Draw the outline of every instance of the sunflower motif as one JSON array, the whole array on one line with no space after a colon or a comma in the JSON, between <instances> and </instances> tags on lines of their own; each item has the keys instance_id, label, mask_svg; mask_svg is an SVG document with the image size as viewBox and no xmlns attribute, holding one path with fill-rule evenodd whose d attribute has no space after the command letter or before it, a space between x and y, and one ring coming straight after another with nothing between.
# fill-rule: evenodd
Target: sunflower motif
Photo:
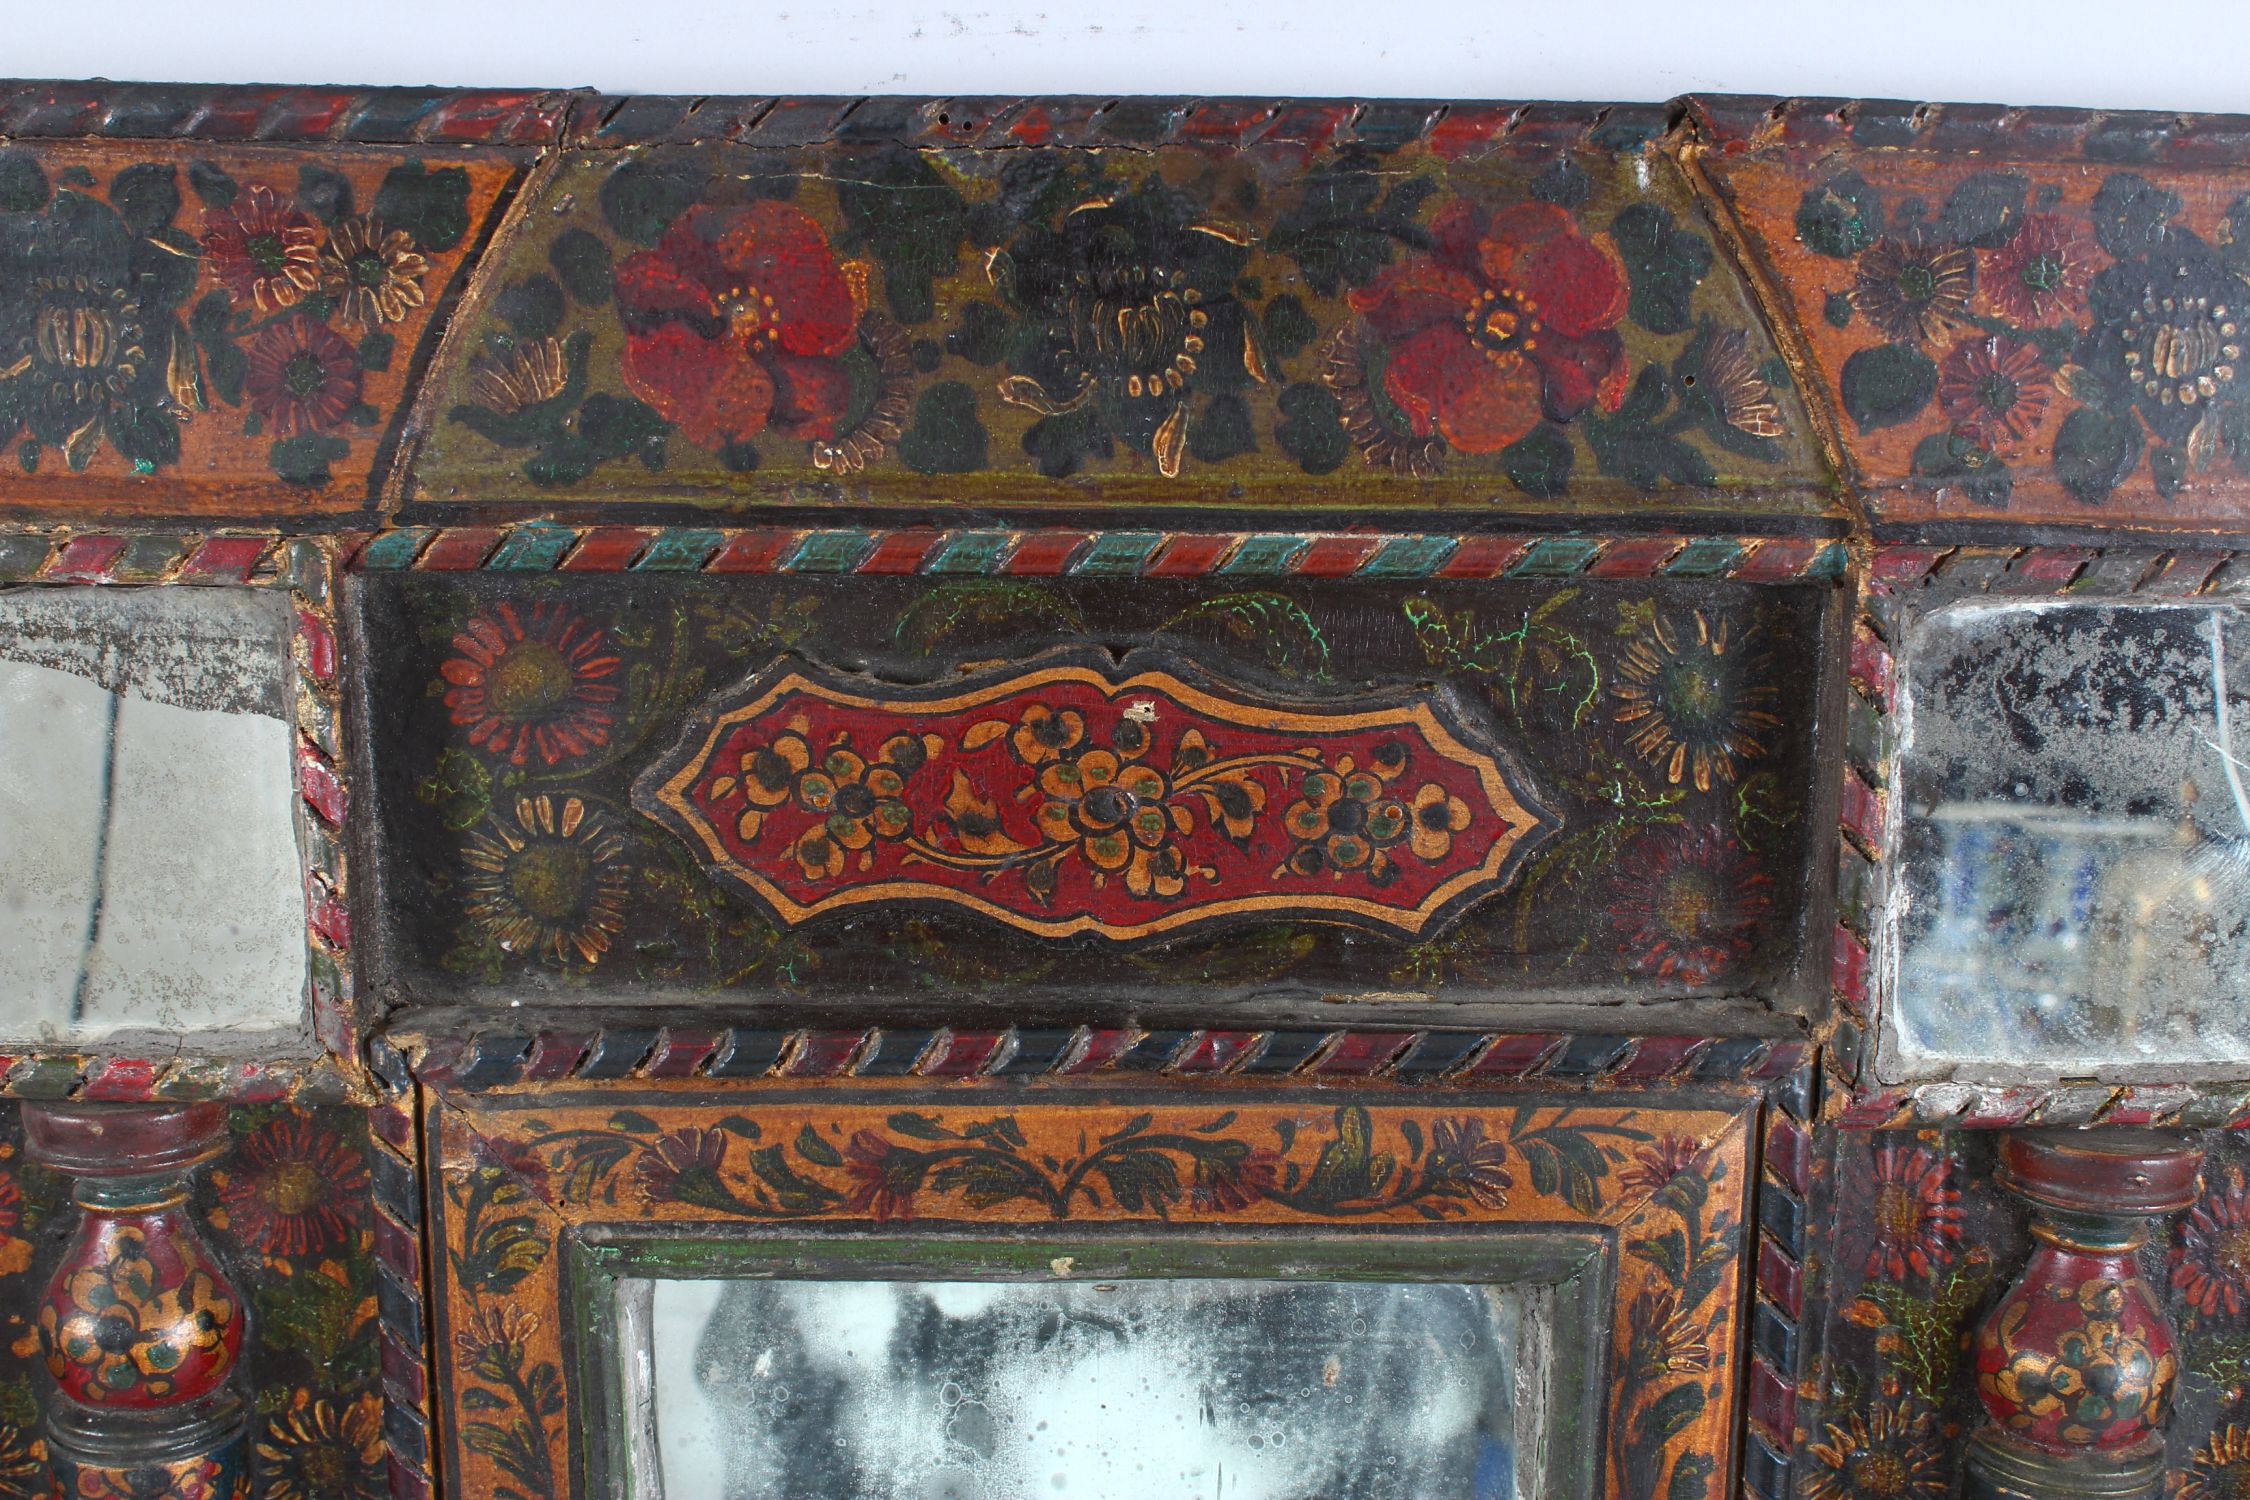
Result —
<instances>
[{"instance_id":1,"label":"sunflower motif","mask_svg":"<svg viewBox=\"0 0 2250 1500\"><path fill-rule=\"evenodd\" d=\"M1949 350L1939 367L1937 398L1955 433L1990 451L2020 442L2036 428L2046 412L2053 389L2053 377L2035 345L1996 334L1988 338L1964 340Z\"/></svg>"},{"instance_id":2,"label":"sunflower motif","mask_svg":"<svg viewBox=\"0 0 2250 1500\"><path fill-rule=\"evenodd\" d=\"M513 954L537 954L564 965L575 959L589 966L598 962L622 927L629 876L623 859L624 838L578 797L519 797L509 818L494 812L484 828L469 835L463 852L465 909L502 949Z\"/></svg>"},{"instance_id":3,"label":"sunflower motif","mask_svg":"<svg viewBox=\"0 0 2250 1500\"><path fill-rule=\"evenodd\" d=\"M1774 439L1786 435L1787 425L1772 387L1745 331L1730 327L1711 335L1699 360L1699 374L1707 395L1716 405L1723 423L1751 437Z\"/></svg>"},{"instance_id":4,"label":"sunflower motif","mask_svg":"<svg viewBox=\"0 0 2250 1500\"><path fill-rule=\"evenodd\" d=\"M1732 835L1715 826L1699 825L1681 830L1655 828L1627 844L1616 862L1618 894L1610 912L1631 966L1640 972L1690 985L1708 984L1729 974L1748 956L1773 909L1772 878L1746 855Z\"/></svg>"},{"instance_id":5,"label":"sunflower motif","mask_svg":"<svg viewBox=\"0 0 2250 1500\"><path fill-rule=\"evenodd\" d=\"M1415 827L1409 805L1393 794L1391 784L1407 767L1405 746L1395 741L1378 746L1362 769L1350 755L1339 757L1332 767L1307 771L1300 784L1299 798L1283 812L1283 827L1298 842L1282 868L1300 876L1314 876L1325 870L1337 877L1363 868L1377 882L1396 877L1389 850Z\"/></svg>"},{"instance_id":6,"label":"sunflower motif","mask_svg":"<svg viewBox=\"0 0 2250 1500\"><path fill-rule=\"evenodd\" d=\"M1679 1306L1678 1293L1671 1287L1652 1287L1637 1293L1628 1308L1627 1318L1630 1337L1630 1358L1636 1375L1649 1381L1674 1375L1707 1373L1712 1365L1705 1329L1687 1317Z\"/></svg>"},{"instance_id":7,"label":"sunflower motif","mask_svg":"<svg viewBox=\"0 0 2250 1500\"><path fill-rule=\"evenodd\" d=\"M362 368L354 346L323 322L301 313L265 327L251 340L246 355L243 389L246 401L265 428L278 437L328 431L342 424L362 399Z\"/></svg>"},{"instance_id":8,"label":"sunflower motif","mask_svg":"<svg viewBox=\"0 0 2250 1500\"><path fill-rule=\"evenodd\" d=\"M209 208L204 212L202 242L205 260L237 306L246 306L261 317L294 307L321 284L319 234L316 222L266 184L249 184L224 208Z\"/></svg>"},{"instance_id":9,"label":"sunflower motif","mask_svg":"<svg viewBox=\"0 0 2250 1500\"><path fill-rule=\"evenodd\" d=\"M568 355L562 342L552 337L521 339L503 359L481 352L471 359L469 393L473 401L503 415L515 415L560 396L570 384Z\"/></svg>"},{"instance_id":10,"label":"sunflower motif","mask_svg":"<svg viewBox=\"0 0 2250 1500\"><path fill-rule=\"evenodd\" d=\"M2250 1308L2250 1187L2239 1167L2230 1167L2222 1180L2211 1185L2176 1229L2170 1255L2172 1284L2199 1314L2235 1317Z\"/></svg>"},{"instance_id":11,"label":"sunflower motif","mask_svg":"<svg viewBox=\"0 0 2250 1500\"><path fill-rule=\"evenodd\" d=\"M23 1428L11 1422L0 1422L0 1500L44 1500L49 1494L46 1469L37 1439Z\"/></svg>"},{"instance_id":12,"label":"sunflower motif","mask_svg":"<svg viewBox=\"0 0 2250 1500\"><path fill-rule=\"evenodd\" d=\"M1976 259L1973 250L1931 239L1918 230L1903 237L1885 236L1859 255L1852 298L1853 306L1889 338L1914 343L1927 343L1950 327L1967 322L1968 305L1976 285Z\"/></svg>"},{"instance_id":13,"label":"sunflower motif","mask_svg":"<svg viewBox=\"0 0 2250 1500\"><path fill-rule=\"evenodd\" d=\"M2000 316L2022 324L2046 324L2081 302L2093 275L2095 248L2071 221L2054 214L2034 214L2026 217L2019 232L1997 249L1983 252L1979 280L1985 298Z\"/></svg>"},{"instance_id":14,"label":"sunflower motif","mask_svg":"<svg viewBox=\"0 0 2250 1500\"><path fill-rule=\"evenodd\" d=\"M386 228L372 216L361 215L339 221L320 254L320 289L337 303L339 316L347 322L372 328L400 321L426 301L421 281L428 269L427 259L415 249L412 236L403 230Z\"/></svg>"},{"instance_id":15,"label":"sunflower motif","mask_svg":"<svg viewBox=\"0 0 2250 1500\"><path fill-rule=\"evenodd\" d=\"M1626 647L1612 689L1615 722L1632 726L1627 744L1675 787L1690 779L1698 791L1708 792L1715 780L1733 782L1739 761L1756 760L1767 752L1763 736L1782 722L1769 708L1780 689L1756 669L1763 663L1752 654L1757 635L1755 628L1736 637L1732 620L1697 609L1688 625L1659 613L1648 631Z\"/></svg>"},{"instance_id":16,"label":"sunflower motif","mask_svg":"<svg viewBox=\"0 0 2250 1500\"><path fill-rule=\"evenodd\" d=\"M930 750L922 738L903 733L884 740L872 764L839 740L814 764L796 774L793 790L797 804L822 819L802 832L792 849L807 879L833 879L842 873L848 852L860 854L863 869L869 860L865 852L875 838L900 839L912 831L912 811L903 799L907 780L925 764Z\"/></svg>"},{"instance_id":17,"label":"sunflower motif","mask_svg":"<svg viewBox=\"0 0 2250 1500\"><path fill-rule=\"evenodd\" d=\"M862 405L849 406L838 419L840 429L834 439L816 438L811 443L810 456L815 469L836 474L858 473L890 452L908 428L915 375L913 344L904 329L879 313L867 312L859 320L857 338L873 370L872 388Z\"/></svg>"},{"instance_id":18,"label":"sunflower motif","mask_svg":"<svg viewBox=\"0 0 2250 1500\"><path fill-rule=\"evenodd\" d=\"M240 1343L239 1311L224 1287L201 1258L185 1252L176 1281L167 1287L140 1229L119 1226L107 1237L100 1258L66 1276L62 1298L43 1304L38 1321L49 1371L72 1398L87 1402L164 1400L201 1394L224 1368L221 1360L198 1358Z\"/></svg>"},{"instance_id":19,"label":"sunflower motif","mask_svg":"<svg viewBox=\"0 0 2250 1500\"><path fill-rule=\"evenodd\" d=\"M363 1154L348 1148L334 1132L320 1128L309 1115L285 1114L256 1129L244 1140L229 1171L217 1177L225 1210L225 1226L242 1242L269 1256L294 1257L322 1255L341 1244L357 1225L354 1195L365 1191L369 1179Z\"/></svg>"},{"instance_id":20,"label":"sunflower motif","mask_svg":"<svg viewBox=\"0 0 2250 1500\"><path fill-rule=\"evenodd\" d=\"M1484 1122L1473 1115L1434 1121L1431 1130L1431 1151L1426 1167L1427 1179L1441 1190L1467 1196L1485 1208L1503 1208L1515 1181L1505 1165L1509 1151L1504 1141L1488 1138Z\"/></svg>"},{"instance_id":21,"label":"sunflower motif","mask_svg":"<svg viewBox=\"0 0 2250 1500\"><path fill-rule=\"evenodd\" d=\"M1849 1413L1843 1422L1826 1421L1823 1439L1807 1446L1814 1465L1807 1470L1801 1490L1804 1500L1938 1500L1946 1491L1945 1465L1934 1422L1928 1414L1914 1412L1904 1404L1876 1403L1866 1411Z\"/></svg>"},{"instance_id":22,"label":"sunflower motif","mask_svg":"<svg viewBox=\"0 0 2250 1500\"><path fill-rule=\"evenodd\" d=\"M2208 1441L2191 1456L2185 1469L2175 1476L2177 1487L2171 1500L2250 1500L2250 1427L2231 1424L2213 1431Z\"/></svg>"},{"instance_id":23,"label":"sunflower motif","mask_svg":"<svg viewBox=\"0 0 2250 1500\"><path fill-rule=\"evenodd\" d=\"M440 668L448 687L444 697L453 725L467 727L469 744L521 767L535 755L546 766L584 755L608 743L621 688L614 679L621 664L606 630L558 604L533 604L527 616L509 601L474 615L452 642L456 654Z\"/></svg>"},{"instance_id":24,"label":"sunflower motif","mask_svg":"<svg viewBox=\"0 0 2250 1500\"><path fill-rule=\"evenodd\" d=\"M1865 1265L1865 1275L1897 1281L1912 1276L1927 1277L1950 1261L1954 1244L1961 1239L1965 1215L1959 1188L1951 1183L1951 1158L1909 1141L1890 1140L1871 1152L1873 1241Z\"/></svg>"},{"instance_id":25,"label":"sunflower motif","mask_svg":"<svg viewBox=\"0 0 2250 1500\"><path fill-rule=\"evenodd\" d=\"M272 1416L252 1449L262 1494L269 1500L377 1500L388 1492L383 1461L385 1454L381 1399L372 1393L347 1404L312 1399L300 1390L291 1407Z\"/></svg>"},{"instance_id":26,"label":"sunflower motif","mask_svg":"<svg viewBox=\"0 0 2250 1500\"><path fill-rule=\"evenodd\" d=\"M1036 785L1043 798L1034 818L1041 833L1051 844L1078 847L1097 872L1123 871L1128 891L1139 897L1171 897L1184 890L1188 865L1170 836L1191 830L1188 811L1168 805L1173 792L1164 774L1140 760L1150 741L1144 726L1122 719L1111 741L1116 748L1095 748L1045 764Z\"/></svg>"}]
</instances>

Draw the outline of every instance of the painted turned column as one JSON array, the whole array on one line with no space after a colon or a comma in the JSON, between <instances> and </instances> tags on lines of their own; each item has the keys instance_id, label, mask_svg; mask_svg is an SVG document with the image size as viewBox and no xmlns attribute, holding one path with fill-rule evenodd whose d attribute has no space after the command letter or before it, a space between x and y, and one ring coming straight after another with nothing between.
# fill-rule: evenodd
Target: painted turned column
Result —
<instances>
[{"instance_id":1,"label":"painted turned column","mask_svg":"<svg viewBox=\"0 0 2250 1500\"><path fill-rule=\"evenodd\" d=\"M202 1238L187 1203L190 1173L217 1154L224 1141L224 1107L208 1103L169 1107L26 1104L24 1120L28 1149L40 1162L72 1178L82 1220L44 1292L36 1319L53 1386L45 1408L56 1500L236 1500L244 1473L245 1409L231 1381L246 1330L243 1300Z\"/></svg>"},{"instance_id":2,"label":"painted turned column","mask_svg":"<svg viewBox=\"0 0 2250 1500\"><path fill-rule=\"evenodd\" d=\"M1977 1388L1990 1420L1974 1439L1968 1454L1966 1500L2150 1500L2160 1493L2165 1425L2178 1378L2173 1332L2139 1262L2153 1222L2185 1209L2194 1199L2203 1152L2186 1136L2146 1129L2014 1131L2001 1138L1998 1182L2028 1207L2035 1249L2015 1284L1981 1324L1974 1343Z\"/></svg>"}]
</instances>

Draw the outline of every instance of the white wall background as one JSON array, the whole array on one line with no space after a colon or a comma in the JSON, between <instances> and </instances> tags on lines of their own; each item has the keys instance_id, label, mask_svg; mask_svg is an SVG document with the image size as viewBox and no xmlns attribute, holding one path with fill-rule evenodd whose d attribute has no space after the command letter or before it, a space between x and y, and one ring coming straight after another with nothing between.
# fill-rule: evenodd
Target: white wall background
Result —
<instances>
[{"instance_id":1,"label":"white wall background","mask_svg":"<svg viewBox=\"0 0 2250 1500\"><path fill-rule=\"evenodd\" d=\"M1194 0L922 0L772 0L757 6L683 0L0 0L0 74L228 82L595 86L614 91L705 93L1206 93L1637 100L1711 90L2250 113L2250 0L1803 0Z\"/></svg>"}]
</instances>

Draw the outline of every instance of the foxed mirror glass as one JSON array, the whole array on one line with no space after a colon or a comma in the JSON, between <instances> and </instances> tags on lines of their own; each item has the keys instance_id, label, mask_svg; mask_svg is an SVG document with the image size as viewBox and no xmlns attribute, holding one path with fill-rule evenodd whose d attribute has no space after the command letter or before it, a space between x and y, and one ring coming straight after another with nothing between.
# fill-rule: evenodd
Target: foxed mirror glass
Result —
<instances>
[{"instance_id":1,"label":"foxed mirror glass","mask_svg":"<svg viewBox=\"0 0 2250 1500\"><path fill-rule=\"evenodd\" d=\"M1898 865L1891 896L1887 1043L1899 1078L2093 1074L2141 1067L2239 1064L2250 1059L2250 1019L2240 1005L2250 970L2250 776L2240 759L2250 745L2250 617L2226 602L2134 603L2060 600L1959 603L1926 614L1907 631L1896 784Z\"/></svg>"},{"instance_id":2,"label":"foxed mirror glass","mask_svg":"<svg viewBox=\"0 0 2250 1500\"><path fill-rule=\"evenodd\" d=\"M304 912L292 776L290 605L284 594L252 589L28 587L0 592L0 876L0 1038L38 1040L286 1027L300 1023L305 979Z\"/></svg>"},{"instance_id":3,"label":"foxed mirror glass","mask_svg":"<svg viewBox=\"0 0 2250 1500\"><path fill-rule=\"evenodd\" d=\"M654 1442L646 1461L673 1500L796 1500L813 1495L872 1500L1483 1500L1514 1500L1522 1422L1514 1389L1521 1295L1504 1288L1456 1284L1224 1279L1142 1279L1068 1282L667 1280L629 1284L624 1295L647 1298Z\"/></svg>"}]
</instances>

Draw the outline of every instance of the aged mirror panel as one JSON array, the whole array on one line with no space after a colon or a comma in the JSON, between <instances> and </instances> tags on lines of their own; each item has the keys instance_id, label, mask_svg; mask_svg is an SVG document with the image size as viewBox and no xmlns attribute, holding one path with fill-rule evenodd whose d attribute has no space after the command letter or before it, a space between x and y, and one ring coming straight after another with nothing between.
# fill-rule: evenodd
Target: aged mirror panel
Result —
<instances>
[{"instance_id":1,"label":"aged mirror panel","mask_svg":"<svg viewBox=\"0 0 2250 1500\"><path fill-rule=\"evenodd\" d=\"M0 986L11 1002L0 1033L10 1039L89 1039L134 1032L200 1032L292 1027L301 1019L305 973L304 914L292 775L290 612L287 597L261 590L147 588L0 591L0 849Z\"/></svg>"},{"instance_id":2,"label":"aged mirror panel","mask_svg":"<svg viewBox=\"0 0 2250 1500\"><path fill-rule=\"evenodd\" d=\"M1702 581L1321 583L1298 580L1039 581L792 577L573 579L421 574L358 579L366 638L395 644L371 662L372 787L386 852L381 933L388 967L417 998L562 1002L763 993L808 999L1001 1000L1016 1010L1126 993L1146 1001L1378 992L1451 998L1784 997L1807 987L1801 941L1819 840L1807 815L1829 588Z\"/></svg>"},{"instance_id":3,"label":"aged mirror panel","mask_svg":"<svg viewBox=\"0 0 2250 1500\"><path fill-rule=\"evenodd\" d=\"M2238 1064L2250 1059L2250 1030L2239 1005L2250 970L2250 797L2241 763L2250 617L2227 603L2055 602L1953 604L1925 616L1911 628L1899 766L1901 876L1893 897L1890 1044L1903 1077L1970 1076L2002 1067L2066 1074L2136 1065Z\"/></svg>"},{"instance_id":4,"label":"aged mirror panel","mask_svg":"<svg viewBox=\"0 0 2250 1500\"><path fill-rule=\"evenodd\" d=\"M621 1297L645 1304L651 1351L650 1428L640 1454L662 1480L635 1488L680 1500L787 1500L815 1494L882 1500L1141 1500L1516 1500L1519 1447L1536 1444L1537 1402L1518 1403L1515 1370L1523 1309L1519 1293L1478 1285L1323 1281L1148 1279L1091 1282L665 1281L624 1283Z\"/></svg>"}]
</instances>

